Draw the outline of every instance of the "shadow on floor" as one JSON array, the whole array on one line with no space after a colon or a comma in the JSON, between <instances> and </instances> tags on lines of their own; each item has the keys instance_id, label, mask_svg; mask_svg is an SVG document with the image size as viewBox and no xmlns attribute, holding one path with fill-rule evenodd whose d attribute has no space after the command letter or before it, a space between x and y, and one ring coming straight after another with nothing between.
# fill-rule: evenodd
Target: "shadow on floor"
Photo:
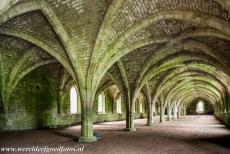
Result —
<instances>
[{"instance_id":1,"label":"shadow on floor","mask_svg":"<svg viewBox=\"0 0 230 154\"><path fill-rule=\"evenodd\" d=\"M73 136L73 135L62 132L58 131L49 131L47 132L58 136L65 137L71 139L75 141L78 141L79 139L79 137L77 136Z\"/></svg>"},{"instance_id":2,"label":"shadow on floor","mask_svg":"<svg viewBox=\"0 0 230 154\"><path fill-rule=\"evenodd\" d=\"M206 142L218 145L223 147L228 148L230 149L230 135L226 135L228 136L222 136L214 137L206 138L202 138L198 139L199 141Z\"/></svg>"},{"instance_id":3,"label":"shadow on floor","mask_svg":"<svg viewBox=\"0 0 230 154\"><path fill-rule=\"evenodd\" d=\"M47 132L58 136L59 136L71 139L72 140L78 142L79 140L79 136L73 136L73 135L58 131L49 131ZM94 135L97 139L101 139L101 133L97 132L99 131L94 131Z\"/></svg>"},{"instance_id":4,"label":"shadow on floor","mask_svg":"<svg viewBox=\"0 0 230 154\"><path fill-rule=\"evenodd\" d=\"M120 131L124 131L124 129L112 129L114 128L108 129L99 129L95 128L95 132L104 131L112 132L115 131L115 132Z\"/></svg>"}]
</instances>

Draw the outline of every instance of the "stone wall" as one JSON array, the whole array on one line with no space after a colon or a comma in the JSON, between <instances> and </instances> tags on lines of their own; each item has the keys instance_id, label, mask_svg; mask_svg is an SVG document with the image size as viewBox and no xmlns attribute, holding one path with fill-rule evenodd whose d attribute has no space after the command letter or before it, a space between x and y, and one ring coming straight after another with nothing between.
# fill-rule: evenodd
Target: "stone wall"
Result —
<instances>
[{"instance_id":1,"label":"stone wall","mask_svg":"<svg viewBox=\"0 0 230 154\"><path fill-rule=\"evenodd\" d=\"M216 113L215 115L217 119L218 119L224 124L229 127L230 127L230 113Z\"/></svg>"},{"instance_id":2,"label":"stone wall","mask_svg":"<svg viewBox=\"0 0 230 154\"><path fill-rule=\"evenodd\" d=\"M35 129L43 128L62 127L71 125L80 124L81 120L81 114L70 114L69 96L66 98L62 104L62 113L58 114L57 103L57 95L55 91L45 75L41 72L36 70L31 73L25 77L17 87L12 96L10 102L9 112L5 114L0 115L0 131L16 130ZM115 104L110 96L106 94L106 114L97 114L97 103L95 103L94 110L95 113L94 120L95 123L109 121L123 120L126 118L125 111L125 105L122 101L122 110L123 114L117 114ZM146 117L146 114L136 113L135 117L138 118L142 117Z\"/></svg>"}]
</instances>

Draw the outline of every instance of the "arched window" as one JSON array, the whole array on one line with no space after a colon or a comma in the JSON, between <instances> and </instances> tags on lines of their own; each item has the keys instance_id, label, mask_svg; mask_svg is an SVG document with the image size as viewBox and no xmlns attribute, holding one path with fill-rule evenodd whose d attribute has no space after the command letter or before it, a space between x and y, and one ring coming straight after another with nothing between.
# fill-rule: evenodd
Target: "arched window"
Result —
<instances>
[{"instance_id":1,"label":"arched window","mask_svg":"<svg viewBox=\"0 0 230 154\"><path fill-rule=\"evenodd\" d=\"M200 100L197 104L196 108L196 112L201 113L205 112L204 111L204 103L201 101Z\"/></svg>"},{"instance_id":2,"label":"arched window","mask_svg":"<svg viewBox=\"0 0 230 154\"><path fill-rule=\"evenodd\" d=\"M77 96L77 92L75 87L73 86L70 91L70 113L72 114L76 114L77 112L77 100L78 100Z\"/></svg>"},{"instance_id":3,"label":"arched window","mask_svg":"<svg viewBox=\"0 0 230 154\"><path fill-rule=\"evenodd\" d=\"M104 93L103 93L99 95L98 98L98 113L105 113L105 97Z\"/></svg>"},{"instance_id":4,"label":"arched window","mask_svg":"<svg viewBox=\"0 0 230 154\"><path fill-rule=\"evenodd\" d=\"M120 95L116 102L116 107L117 113L121 114L122 113L121 106L121 97Z\"/></svg>"},{"instance_id":5,"label":"arched window","mask_svg":"<svg viewBox=\"0 0 230 154\"><path fill-rule=\"evenodd\" d=\"M143 104L144 103L140 102L140 113L143 113Z\"/></svg>"}]
</instances>

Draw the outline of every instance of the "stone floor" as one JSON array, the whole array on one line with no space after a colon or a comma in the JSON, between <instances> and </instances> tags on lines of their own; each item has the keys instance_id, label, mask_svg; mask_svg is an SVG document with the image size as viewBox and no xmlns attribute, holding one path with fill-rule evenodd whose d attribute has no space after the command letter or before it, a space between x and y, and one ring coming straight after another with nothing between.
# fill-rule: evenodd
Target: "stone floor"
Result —
<instances>
[{"instance_id":1,"label":"stone floor","mask_svg":"<svg viewBox=\"0 0 230 154\"><path fill-rule=\"evenodd\" d=\"M95 143L81 144L76 141L80 133L80 126L75 126L64 129L46 130L37 130L0 133L0 147L17 147L30 148L38 146L41 148L47 147L48 148L57 148L61 146L65 148L69 147L73 147L80 151L72 152L73 153L102 154L155 154L153 153L162 154L215 154L230 154L230 131L225 126L221 124L212 116L185 116L170 122L166 122L162 124L157 122L154 127L145 126L146 122L146 119L141 119L135 120L136 132L126 132L122 131L125 125L125 121L100 123L94 126L94 130L101 135L101 139ZM43 153L41 152L20 152L23 153ZM0 152L1 153L20 153L18 152ZM158 116L154 121L159 121ZM48 152L51 153L59 153L57 152ZM64 153L71 153L71 152L61 152Z\"/></svg>"}]
</instances>

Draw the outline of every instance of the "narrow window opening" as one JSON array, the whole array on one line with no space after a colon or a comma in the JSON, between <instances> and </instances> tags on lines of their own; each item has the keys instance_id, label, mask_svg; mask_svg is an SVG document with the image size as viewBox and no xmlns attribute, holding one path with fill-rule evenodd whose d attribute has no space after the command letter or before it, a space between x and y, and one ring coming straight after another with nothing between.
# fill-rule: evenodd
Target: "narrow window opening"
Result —
<instances>
[{"instance_id":1,"label":"narrow window opening","mask_svg":"<svg viewBox=\"0 0 230 154\"><path fill-rule=\"evenodd\" d=\"M200 101L197 103L196 112L199 113L204 113L204 102Z\"/></svg>"},{"instance_id":2,"label":"narrow window opening","mask_svg":"<svg viewBox=\"0 0 230 154\"><path fill-rule=\"evenodd\" d=\"M98 113L105 113L105 97L103 93L99 95L98 98Z\"/></svg>"},{"instance_id":3,"label":"narrow window opening","mask_svg":"<svg viewBox=\"0 0 230 154\"><path fill-rule=\"evenodd\" d=\"M117 100L116 105L117 109L117 113L121 114L122 113L121 108L121 95Z\"/></svg>"},{"instance_id":4,"label":"narrow window opening","mask_svg":"<svg viewBox=\"0 0 230 154\"><path fill-rule=\"evenodd\" d=\"M140 106L140 113L143 113L143 103L141 101Z\"/></svg>"},{"instance_id":5,"label":"narrow window opening","mask_svg":"<svg viewBox=\"0 0 230 154\"><path fill-rule=\"evenodd\" d=\"M76 114L77 112L77 98L78 100L77 96L77 92L75 87L72 87L70 91L70 113L72 114Z\"/></svg>"}]
</instances>

